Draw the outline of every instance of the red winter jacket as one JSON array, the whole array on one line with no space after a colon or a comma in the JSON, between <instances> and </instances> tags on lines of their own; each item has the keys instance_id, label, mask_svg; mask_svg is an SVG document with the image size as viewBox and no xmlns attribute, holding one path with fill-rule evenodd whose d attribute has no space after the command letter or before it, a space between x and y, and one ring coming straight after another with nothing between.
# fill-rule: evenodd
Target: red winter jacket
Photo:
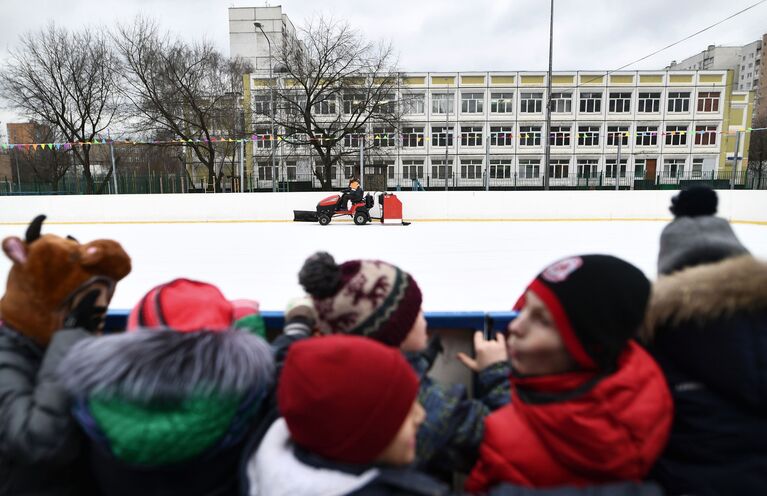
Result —
<instances>
[{"instance_id":1,"label":"red winter jacket","mask_svg":"<svg viewBox=\"0 0 767 496\"><path fill-rule=\"evenodd\" d=\"M488 416L479 458L466 483L466 489L471 492L481 492L503 482L532 487L547 487L565 485L582 486L613 481L640 480L645 476L664 447L668 437L673 415L673 404L662 372L650 356L637 343L631 342L619 359L617 371L590 386L596 378L593 372L580 372L529 378L512 378L512 403Z\"/></svg>"}]
</instances>

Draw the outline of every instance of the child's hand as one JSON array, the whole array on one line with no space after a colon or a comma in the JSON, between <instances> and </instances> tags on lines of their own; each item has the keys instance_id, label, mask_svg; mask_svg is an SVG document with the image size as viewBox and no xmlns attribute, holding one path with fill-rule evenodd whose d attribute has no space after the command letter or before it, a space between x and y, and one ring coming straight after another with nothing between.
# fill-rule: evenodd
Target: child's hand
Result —
<instances>
[{"instance_id":1,"label":"child's hand","mask_svg":"<svg viewBox=\"0 0 767 496\"><path fill-rule=\"evenodd\" d=\"M508 355L504 335L501 333L496 333L495 338L491 340L485 340L482 331L476 331L474 335L474 345L476 358L472 358L464 353L458 353L457 357L466 367L475 372L479 372L492 365L499 362L508 361Z\"/></svg>"}]
</instances>

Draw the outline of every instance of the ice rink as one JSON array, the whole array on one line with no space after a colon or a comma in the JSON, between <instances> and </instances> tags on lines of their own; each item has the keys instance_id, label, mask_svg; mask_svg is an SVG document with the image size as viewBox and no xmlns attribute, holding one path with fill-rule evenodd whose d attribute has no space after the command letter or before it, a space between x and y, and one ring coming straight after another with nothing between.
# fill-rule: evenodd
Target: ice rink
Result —
<instances>
[{"instance_id":1,"label":"ice rink","mask_svg":"<svg viewBox=\"0 0 767 496\"><path fill-rule=\"evenodd\" d=\"M119 240L133 259L133 272L118 286L112 309L129 309L150 287L176 277L199 279L217 284L228 298L253 298L259 300L263 310L282 310L287 300L302 293L296 275L305 257L317 250L328 250L339 262L352 258L377 258L397 264L414 275L424 293L424 309L428 311L500 311L509 309L530 279L546 264L564 256L586 253L608 253L624 258L640 267L651 278L655 277L659 235L666 222L649 221L486 222L415 222L409 226L371 224L363 226L335 222L325 227L316 224L279 222L91 224L43 225L43 233L73 236L83 242L103 237ZM754 255L767 259L767 225L734 224L735 233ZM12 235L23 237L26 227L18 225L0 225L0 238ZM0 274L4 280L10 267L9 259L1 257Z\"/></svg>"}]
</instances>

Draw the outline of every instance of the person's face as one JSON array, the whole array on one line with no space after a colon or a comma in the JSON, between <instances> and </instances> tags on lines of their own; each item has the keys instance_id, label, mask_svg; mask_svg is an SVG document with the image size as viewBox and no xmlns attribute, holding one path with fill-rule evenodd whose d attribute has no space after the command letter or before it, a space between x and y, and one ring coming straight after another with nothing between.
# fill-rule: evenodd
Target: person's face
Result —
<instances>
[{"instance_id":1,"label":"person's face","mask_svg":"<svg viewBox=\"0 0 767 496\"><path fill-rule=\"evenodd\" d=\"M425 416L425 411L416 398L408 415L394 438L390 443L378 457L375 461L382 464L397 466L401 466L410 464L415 460L416 440L416 436L419 426L423 423Z\"/></svg>"},{"instance_id":2,"label":"person's face","mask_svg":"<svg viewBox=\"0 0 767 496\"><path fill-rule=\"evenodd\" d=\"M575 363L567 351L558 329L548 309L540 298L533 291L527 291L524 307L518 317L509 323L508 329L507 348L512 367L519 374L529 376L546 375L566 372L575 368Z\"/></svg>"},{"instance_id":3,"label":"person's face","mask_svg":"<svg viewBox=\"0 0 767 496\"><path fill-rule=\"evenodd\" d=\"M355 190L359 187L359 183L355 181L350 184L350 188Z\"/></svg>"},{"instance_id":4,"label":"person's face","mask_svg":"<svg viewBox=\"0 0 767 496\"><path fill-rule=\"evenodd\" d=\"M416 352L425 350L428 344L427 327L427 323L422 310L420 310L412 327L405 339L400 345L400 349L405 352Z\"/></svg>"},{"instance_id":5,"label":"person's face","mask_svg":"<svg viewBox=\"0 0 767 496\"><path fill-rule=\"evenodd\" d=\"M71 311L76 308L80 304L84 297L93 291L97 291L98 295L96 299L93 303L93 310L94 314L99 314L101 318L101 323L97 331L102 333L104 326L107 308L113 295L113 288L106 284L101 282L96 282L80 289L72 299L69 305L65 308L60 310L59 315L59 327L63 326L64 321Z\"/></svg>"}]
</instances>

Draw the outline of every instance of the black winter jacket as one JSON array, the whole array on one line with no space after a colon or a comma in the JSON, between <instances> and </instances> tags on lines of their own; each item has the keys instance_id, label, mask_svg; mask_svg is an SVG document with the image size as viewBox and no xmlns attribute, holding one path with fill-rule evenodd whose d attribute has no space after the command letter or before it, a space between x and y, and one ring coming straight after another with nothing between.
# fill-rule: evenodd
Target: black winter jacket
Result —
<instances>
[{"instance_id":1,"label":"black winter jacket","mask_svg":"<svg viewBox=\"0 0 767 496\"><path fill-rule=\"evenodd\" d=\"M49 346L45 350L25 336L6 326L0 324L0 495L80 495L89 494L83 437L76 423L70 414L70 400L56 378L56 370L62 358L74 343L89 336L87 332L77 329L63 330L55 333Z\"/></svg>"},{"instance_id":2,"label":"black winter jacket","mask_svg":"<svg viewBox=\"0 0 767 496\"><path fill-rule=\"evenodd\" d=\"M649 350L662 367L674 399L675 413L670 441L652 473L670 494L767 494L767 265L747 255L710 264L700 265L661 278L655 283L644 332Z\"/></svg>"}]
</instances>

